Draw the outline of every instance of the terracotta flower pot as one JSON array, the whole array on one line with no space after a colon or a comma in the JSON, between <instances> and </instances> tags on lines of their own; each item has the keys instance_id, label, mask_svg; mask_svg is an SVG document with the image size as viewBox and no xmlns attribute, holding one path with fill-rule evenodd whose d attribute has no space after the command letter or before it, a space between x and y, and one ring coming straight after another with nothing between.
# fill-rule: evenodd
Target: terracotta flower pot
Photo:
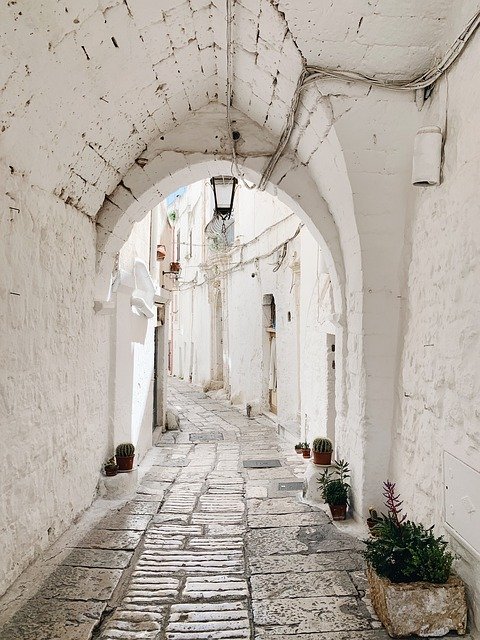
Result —
<instances>
[{"instance_id":1,"label":"terracotta flower pot","mask_svg":"<svg viewBox=\"0 0 480 640\"><path fill-rule=\"evenodd\" d=\"M106 466L104 469L106 477L107 476L117 476L118 466L109 466L111 467Z\"/></svg>"},{"instance_id":2,"label":"terracotta flower pot","mask_svg":"<svg viewBox=\"0 0 480 640\"><path fill-rule=\"evenodd\" d=\"M331 465L332 453L332 451L328 452L321 452L313 450L313 460L314 464L322 465L326 466L327 465Z\"/></svg>"},{"instance_id":3,"label":"terracotta flower pot","mask_svg":"<svg viewBox=\"0 0 480 640\"><path fill-rule=\"evenodd\" d=\"M337 505L329 504L329 506L332 516L333 520L340 521L340 520L344 520L346 519L346 515L347 505Z\"/></svg>"},{"instance_id":4,"label":"terracotta flower pot","mask_svg":"<svg viewBox=\"0 0 480 640\"><path fill-rule=\"evenodd\" d=\"M375 531L375 526L377 523L378 522L374 519L369 517L366 521L370 533L373 537L377 537L377 533Z\"/></svg>"},{"instance_id":5,"label":"terracotta flower pot","mask_svg":"<svg viewBox=\"0 0 480 640\"><path fill-rule=\"evenodd\" d=\"M135 455L131 455L133 456L122 457L116 456L116 461L118 465L118 470L121 471L129 471L133 469L133 463Z\"/></svg>"},{"instance_id":6,"label":"terracotta flower pot","mask_svg":"<svg viewBox=\"0 0 480 640\"><path fill-rule=\"evenodd\" d=\"M310 449L303 449L302 452L304 458L310 458L311 454L310 453Z\"/></svg>"},{"instance_id":7,"label":"terracotta flower pot","mask_svg":"<svg viewBox=\"0 0 480 640\"><path fill-rule=\"evenodd\" d=\"M170 271L173 273L179 273L181 270L181 266L179 262L171 262L170 265Z\"/></svg>"}]
</instances>

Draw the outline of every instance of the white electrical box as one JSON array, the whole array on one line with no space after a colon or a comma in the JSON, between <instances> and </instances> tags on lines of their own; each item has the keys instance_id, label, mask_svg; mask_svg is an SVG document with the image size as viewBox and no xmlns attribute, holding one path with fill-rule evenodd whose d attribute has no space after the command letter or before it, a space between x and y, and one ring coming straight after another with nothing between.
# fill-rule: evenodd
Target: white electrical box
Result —
<instances>
[{"instance_id":1,"label":"white electrical box","mask_svg":"<svg viewBox=\"0 0 480 640\"><path fill-rule=\"evenodd\" d=\"M464 540L476 551L480 554L480 472L445 451L444 458L445 504L445 515L446 523Z\"/></svg>"}]
</instances>

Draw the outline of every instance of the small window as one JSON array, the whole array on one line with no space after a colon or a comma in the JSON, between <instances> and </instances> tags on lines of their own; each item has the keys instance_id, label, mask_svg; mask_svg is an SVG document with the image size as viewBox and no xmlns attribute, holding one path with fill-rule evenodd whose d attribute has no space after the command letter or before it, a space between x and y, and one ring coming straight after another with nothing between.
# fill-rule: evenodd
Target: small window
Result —
<instances>
[{"instance_id":1,"label":"small window","mask_svg":"<svg viewBox=\"0 0 480 640\"><path fill-rule=\"evenodd\" d=\"M291 312L289 311L288 310L287 317L288 322L291 322L292 318Z\"/></svg>"}]
</instances>

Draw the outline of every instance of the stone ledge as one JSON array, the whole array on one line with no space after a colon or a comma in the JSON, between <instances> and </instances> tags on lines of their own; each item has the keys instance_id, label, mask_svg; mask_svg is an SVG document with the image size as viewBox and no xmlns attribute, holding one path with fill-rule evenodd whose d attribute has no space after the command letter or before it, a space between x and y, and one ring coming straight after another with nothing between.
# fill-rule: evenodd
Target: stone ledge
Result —
<instances>
[{"instance_id":1,"label":"stone ledge","mask_svg":"<svg viewBox=\"0 0 480 640\"><path fill-rule=\"evenodd\" d=\"M101 476L98 485L99 495L106 499L113 500L117 500L130 497L135 493L138 485L138 468L134 468L131 472L125 473L119 473L115 476Z\"/></svg>"}]
</instances>

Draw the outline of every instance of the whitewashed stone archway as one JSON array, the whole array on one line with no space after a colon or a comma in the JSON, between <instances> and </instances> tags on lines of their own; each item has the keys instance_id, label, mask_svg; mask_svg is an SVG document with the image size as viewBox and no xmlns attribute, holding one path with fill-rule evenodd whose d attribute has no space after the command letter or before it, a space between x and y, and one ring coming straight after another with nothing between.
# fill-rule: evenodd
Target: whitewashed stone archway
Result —
<instances>
[{"instance_id":1,"label":"whitewashed stone archway","mask_svg":"<svg viewBox=\"0 0 480 640\"><path fill-rule=\"evenodd\" d=\"M277 165L267 189L293 210L307 226L320 245L331 276L335 311L332 321L337 335L338 390L337 409L340 453L352 461L356 510L363 510L373 496L364 496L363 488L365 484L363 454L357 443L364 440L362 433L362 411L365 407L365 390L362 386L363 355L361 342L350 336L359 330L358 319L361 315L362 273L360 243L356 230L352 196L341 149L333 129L329 127L325 159L326 173L319 189L316 179L308 166L292 153L285 155ZM215 104L195 113L182 124L149 145L112 194L106 200L97 217L98 253L96 299L100 302L108 300L112 269L116 255L128 237L134 224L162 199L179 187L210 176L232 172L228 141L225 137L224 111ZM234 122L242 137L239 153L247 159L241 168L248 180L258 182L263 168L274 147L269 135L254 122L237 111ZM327 193L328 205L322 193Z\"/></svg>"}]
</instances>

